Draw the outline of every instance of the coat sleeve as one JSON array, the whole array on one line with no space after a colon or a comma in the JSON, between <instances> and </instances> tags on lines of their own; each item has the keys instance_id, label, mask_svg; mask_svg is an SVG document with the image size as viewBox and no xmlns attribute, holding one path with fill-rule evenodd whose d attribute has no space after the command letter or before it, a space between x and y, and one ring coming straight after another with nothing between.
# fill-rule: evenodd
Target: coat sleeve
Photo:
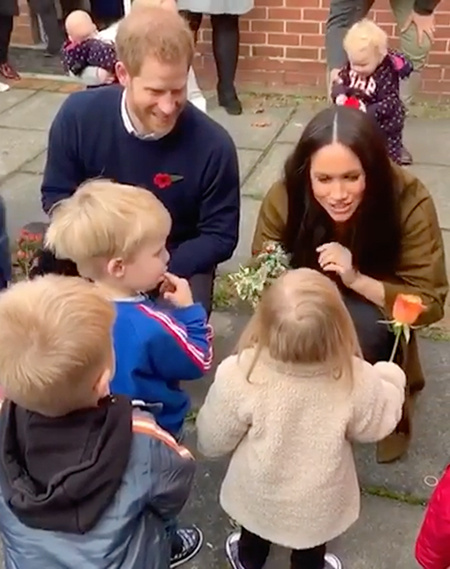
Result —
<instances>
[{"instance_id":1,"label":"coat sleeve","mask_svg":"<svg viewBox=\"0 0 450 569\"><path fill-rule=\"evenodd\" d=\"M269 190L261 204L252 243L252 254L256 254L262 250L263 246L266 241L273 241L278 242L282 241L283 235L285 229L287 216L288 202L285 186L280 182L276 182Z\"/></svg>"},{"instance_id":2,"label":"coat sleeve","mask_svg":"<svg viewBox=\"0 0 450 569\"><path fill-rule=\"evenodd\" d=\"M195 469L195 462L190 452L184 447L178 444L169 434L159 427L153 419L147 418L133 417L133 430L146 437L147 469L145 483L148 487L147 492L149 506L161 519L168 521L178 515L187 501L192 485Z\"/></svg>"},{"instance_id":3,"label":"coat sleeve","mask_svg":"<svg viewBox=\"0 0 450 569\"><path fill-rule=\"evenodd\" d=\"M399 266L394 277L383 283L385 291L385 310L389 319L392 315L392 310L396 297L400 293L419 295L428 309L418 319L417 325L429 325L443 318L445 301L448 291L448 283L446 274L443 241L433 200L421 182L411 174L401 171L401 177L404 184L401 207L402 229L401 257Z\"/></svg>"},{"instance_id":4,"label":"coat sleeve","mask_svg":"<svg viewBox=\"0 0 450 569\"><path fill-rule=\"evenodd\" d=\"M355 365L353 396L353 415L348 425L347 434L349 439L365 443L374 442L381 440L393 432L402 415L402 408L405 397L406 376L399 366L393 363L379 362L373 366L367 362L359 360Z\"/></svg>"},{"instance_id":5,"label":"coat sleeve","mask_svg":"<svg viewBox=\"0 0 450 569\"><path fill-rule=\"evenodd\" d=\"M350 95L349 88L350 81L349 80L349 69L347 64L339 73L338 78L333 84L331 90L331 98L335 103L337 98L339 95Z\"/></svg>"},{"instance_id":6,"label":"coat sleeve","mask_svg":"<svg viewBox=\"0 0 450 569\"><path fill-rule=\"evenodd\" d=\"M450 467L447 468L438 485L435 489L429 502L421 528L416 542L415 551L416 558L421 567L425 569L448 569L450 566Z\"/></svg>"},{"instance_id":7,"label":"coat sleeve","mask_svg":"<svg viewBox=\"0 0 450 569\"><path fill-rule=\"evenodd\" d=\"M217 369L215 379L208 393L204 404L197 415L197 426L198 446L201 453L206 456L213 458L222 456L231 453L237 446L249 429L251 422L250 418L243 409L243 403L246 399L245 387L243 381L242 373L239 369L236 356L232 356L223 361Z\"/></svg>"}]
</instances>

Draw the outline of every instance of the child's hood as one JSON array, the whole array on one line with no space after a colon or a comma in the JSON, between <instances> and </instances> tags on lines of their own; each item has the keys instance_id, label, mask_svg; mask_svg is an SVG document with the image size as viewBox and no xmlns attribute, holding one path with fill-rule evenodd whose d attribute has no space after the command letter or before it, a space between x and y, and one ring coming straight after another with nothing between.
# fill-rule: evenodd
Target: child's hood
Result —
<instances>
[{"instance_id":1,"label":"child's hood","mask_svg":"<svg viewBox=\"0 0 450 569\"><path fill-rule=\"evenodd\" d=\"M26 410L8 401L4 402L0 417L1 452L0 457L0 485L4 501L22 523L31 528L82 534L93 528L112 501L120 485L128 463L132 440L132 405L125 397L106 397L96 408L81 410L60 418L49 418Z\"/></svg>"}]
</instances>

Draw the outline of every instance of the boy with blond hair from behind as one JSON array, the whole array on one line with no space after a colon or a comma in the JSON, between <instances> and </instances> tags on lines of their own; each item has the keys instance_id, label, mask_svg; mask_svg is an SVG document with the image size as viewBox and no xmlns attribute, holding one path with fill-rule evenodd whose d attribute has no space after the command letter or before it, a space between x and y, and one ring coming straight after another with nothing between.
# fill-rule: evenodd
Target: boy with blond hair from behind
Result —
<instances>
[{"instance_id":1,"label":"boy with blond hair from behind","mask_svg":"<svg viewBox=\"0 0 450 569\"><path fill-rule=\"evenodd\" d=\"M49 275L16 284L0 295L0 385L6 397L0 412L1 456L0 465L0 525L6 566L24 569L46 569L50 567L112 569L169 569L170 545L165 527L168 520L179 513L188 497L194 474L194 462L189 452L158 426L150 414L134 407L128 397L110 395L109 383L114 371L114 358L111 334L115 316L114 306L94 285L80 278Z\"/></svg>"},{"instance_id":2,"label":"boy with blond hair from behind","mask_svg":"<svg viewBox=\"0 0 450 569\"><path fill-rule=\"evenodd\" d=\"M116 369L111 385L112 392L125 395L152 405L158 424L178 440L182 437L184 419L190 408L189 396L180 387L180 380L200 379L210 369L212 358L212 335L203 306L194 302L188 281L167 273L169 257L166 247L166 241L171 228L171 219L166 209L151 192L136 187L118 184L107 180L98 180L85 183L69 198L60 202L54 209L44 243L57 257L74 261L81 275L94 281L102 294L114 302L117 314L113 331ZM173 531L173 550L172 567L177 566L192 558L200 549L203 539L200 529L193 527ZM145 295L145 291L152 291L158 288L167 308L163 310Z\"/></svg>"}]
</instances>

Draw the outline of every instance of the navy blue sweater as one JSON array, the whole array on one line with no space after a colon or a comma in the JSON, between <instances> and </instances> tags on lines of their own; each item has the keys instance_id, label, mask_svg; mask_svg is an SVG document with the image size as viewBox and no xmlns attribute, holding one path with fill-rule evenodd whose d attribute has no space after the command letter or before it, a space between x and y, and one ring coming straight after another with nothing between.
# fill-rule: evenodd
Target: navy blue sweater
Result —
<instances>
[{"instance_id":1,"label":"navy blue sweater","mask_svg":"<svg viewBox=\"0 0 450 569\"><path fill-rule=\"evenodd\" d=\"M47 161L42 188L42 205L47 213L56 202L71 195L82 182L92 178L101 177L151 190L166 206L172 216L173 224L168 246L171 255L170 270L177 275L188 278L195 274L208 272L218 264L231 257L238 240L240 202L238 161L235 146L229 134L219 124L188 103L171 134L157 140L143 140L127 132L122 120L120 108L123 89L118 86L109 86L75 93L69 96L60 109L50 129ZM157 173L183 177L166 188L159 188Z\"/></svg>"}]
</instances>

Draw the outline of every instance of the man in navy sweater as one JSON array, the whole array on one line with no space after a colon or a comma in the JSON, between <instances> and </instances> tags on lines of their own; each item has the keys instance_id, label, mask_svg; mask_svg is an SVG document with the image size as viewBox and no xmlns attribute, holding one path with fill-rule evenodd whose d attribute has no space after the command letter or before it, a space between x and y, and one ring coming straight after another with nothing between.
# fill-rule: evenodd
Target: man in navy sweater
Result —
<instances>
[{"instance_id":1,"label":"man in navy sweater","mask_svg":"<svg viewBox=\"0 0 450 569\"><path fill-rule=\"evenodd\" d=\"M187 80L194 53L192 36L188 26L180 16L162 8L136 9L120 23L116 41L119 62L116 71L120 85L90 89L70 95L60 109L50 129L47 160L41 193L43 208L48 214L54 204L72 194L81 183L95 177L109 178L117 182L144 187L153 192L169 210L173 223L167 246L171 256L169 271L190 280L195 300L203 303L208 313L211 308L213 278L216 266L231 257L238 240L240 202L238 161L235 145L227 132L217 123L187 102Z\"/></svg>"}]
</instances>

